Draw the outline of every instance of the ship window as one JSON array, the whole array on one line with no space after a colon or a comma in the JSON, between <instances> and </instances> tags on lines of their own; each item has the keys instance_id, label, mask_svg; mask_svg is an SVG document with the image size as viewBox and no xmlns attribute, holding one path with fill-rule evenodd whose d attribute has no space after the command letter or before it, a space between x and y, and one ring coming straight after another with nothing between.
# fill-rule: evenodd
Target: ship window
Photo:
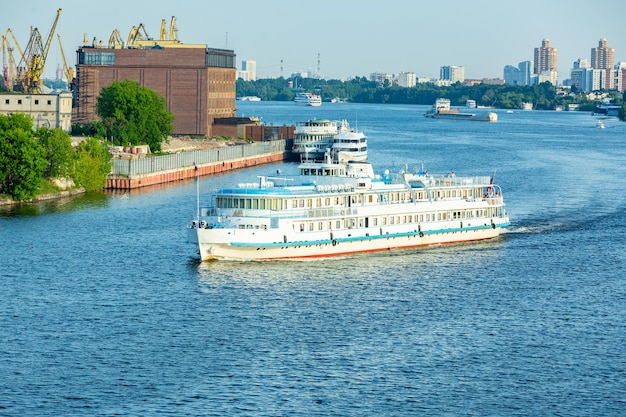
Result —
<instances>
[{"instance_id":1,"label":"ship window","mask_svg":"<svg viewBox=\"0 0 626 417\"><path fill-rule=\"evenodd\" d=\"M312 199L307 199L307 207L310 208L312 207Z\"/></svg>"},{"instance_id":2,"label":"ship window","mask_svg":"<svg viewBox=\"0 0 626 417\"><path fill-rule=\"evenodd\" d=\"M318 229L319 231L323 230L323 222L319 222L318 225Z\"/></svg>"},{"instance_id":3,"label":"ship window","mask_svg":"<svg viewBox=\"0 0 626 417\"><path fill-rule=\"evenodd\" d=\"M314 223L312 222L311 221L308 225L308 229L309 231L313 231L314 229Z\"/></svg>"},{"instance_id":4,"label":"ship window","mask_svg":"<svg viewBox=\"0 0 626 417\"><path fill-rule=\"evenodd\" d=\"M331 203L329 202L331 201L330 198L327 197L325 200L325 204L326 206L330 206Z\"/></svg>"},{"instance_id":5,"label":"ship window","mask_svg":"<svg viewBox=\"0 0 626 417\"><path fill-rule=\"evenodd\" d=\"M341 227L341 221L339 220L336 221L336 225L335 227L336 229L340 229Z\"/></svg>"},{"instance_id":6,"label":"ship window","mask_svg":"<svg viewBox=\"0 0 626 417\"><path fill-rule=\"evenodd\" d=\"M245 207L246 209L250 209L251 207L251 199L246 199L245 202Z\"/></svg>"},{"instance_id":7,"label":"ship window","mask_svg":"<svg viewBox=\"0 0 626 417\"><path fill-rule=\"evenodd\" d=\"M294 207L292 208L297 208L298 206L298 200L293 200L292 206Z\"/></svg>"},{"instance_id":8,"label":"ship window","mask_svg":"<svg viewBox=\"0 0 626 417\"><path fill-rule=\"evenodd\" d=\"M378 226L378 219L379 218L375 217L372 220L372 225L374 226Z\"/></svg>"},{"instance_id":9,"label":"ship window","mask_svg":"<svg viewBox=\"0 0 626 417\"><path fill-rule=\"evenodd\" d=\"M426 215L426 220L427 222L430 221L430 216L431 218L430 214L431 213L427 214Z\"/></svg>"},{"instance_id":10,"label":"ship window","mask_svg":"<svg viewBox=\"0 0 626 417\"><path fill-rule=\"evenodd\" d=\"M373 195L369 195L368 198L368 202L371 203L373 202Z\"/></svg>"},{"instance_id":11,"label":"ship window","mask_svg":"<svg viewBox=\"0 0 626 417\"><path fill-rule=\"evenodd\" d=\"M304 206L305 208L304 201L303 199L299 201L299 206L303 208Z\"/></svg>"},{"instance_id":12,"label":"ship window","mask_svg":"<svg viewBox=\"0 0 626 417\"><path fill-rule=\"evenodd\" d=\"M395 220L394 216L391 216L390 219L390 223L391 225L395 224Z\"/></svg>"},{"instance_id":13,"label":"ship window","mask_svg":"<svg viewBox=\"0 0 626 417\"><path fill-rule=\"evenodd\" d=\"M258 209L258 204L259 200L257 199L253 199L252 202L252 208L254 209Z\"/></svg>"},{"instance_id":14,"label":"ship window","mask_svg":"<svg viewBox=\"0 0 626 417\"><path fill-rule=\"evenodd\" d=\"M265 199L261 199L260 201L259 199L259 209L265 209L266 207Z\"/></svg>"},{"instance_id":15,"label":"ship window","mask_svg":"<svg viewBox=\"0 0 626 417\"><path fill-rule=\"evenodd\" d=\"M316 207L322 207L322 200L321 198L317 198L316 203Z\"/></svg>"}]
</instances>

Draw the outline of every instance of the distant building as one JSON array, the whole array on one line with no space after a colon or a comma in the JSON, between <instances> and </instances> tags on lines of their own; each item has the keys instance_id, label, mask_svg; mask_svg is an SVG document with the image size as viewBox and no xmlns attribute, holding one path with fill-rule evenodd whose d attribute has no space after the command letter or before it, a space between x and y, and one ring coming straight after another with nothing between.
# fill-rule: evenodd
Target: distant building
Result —
<instances>
[{"instance_id":1,"label":"distant building","mask_svg":"<svg viewBox=\"0 0 626 417\"><path fill-rule=\"evenodd\" d=\"M242 69L239 73L238 77L246 81L257 81L256 68L256 61L248 60L242 60Z\"/></svg>"},{"instance_id":2,"label":"distant building","mask_svg":"<svg viewBox=\"0 0 626 417\"><path fill-rule=\"evenodd\" d=\"M414 87L416 84L416 74L412 72L402 72L398 74L397 78L397 82L399 86L409 88Z\"/></svg>"},{"instance_id":3,"label":"distant building","mask_svg":"<svg viewBox=\"0 0 626 417\"><path fill-rule=\"evenodd\" d=\"M626 63L619 62L610 69L604 69L592 68L590 61L586 59L580 59L575 61L570 73L570 84L575 87L584 92L589 92L603 90L617 90L624 93L626 86Z\"/></svg>"},{"instance_id":4,"label":"distant building","mask_svg":"<svg viewBox=\"0 0 626 417\"><path fill-rule=\"evenodd\" d=\"M618 62L615 66L615 72L616 70L615 79L615 87L618 91L623 93L626 89L626 62Z\"/></svg>"},{"instance_id":5,"label":"distant building","mask_svg":"<svg viewBox=\"0 0 626 417\"><path fill-rule=\"evenodd\" d=\"M385 73L371 73L370 76L370 81L376 82L378 86L384 86L386 80L387 81L389 85L392 85L393 81L393 78L391 74Z\"/></svg>"},{"instance_id":6,"label":"distant building","mask_svg":"<svg viewBox=\"0 0 626 417\"><path fill-rule=\"evenodd\" d=\"M542 39L542 46L534 49L534 72L538 77L538 83L548 81L555 85L557 84L558 77L557 68L557 49L550 46L550 42L549 39Z\"/></svg>"},{"instance_id":7,"label":"distant building","mask_svg":"<svg viewBox=\"0 0 626 417\"><path fill-rule=\"evenodd\" d=\"M534 49L534 74L540 74L546 71L557 71L557 49L550 46L550 42L549 39L543 39L542 46Z\"/></svg>"},{"instance_id":8,"label":"distant building","mask_svg":"<svg viewBox=\"0 0 626 417\"><path fill-rule=\"evenodd\" d=\"M598 47L596 47L591 49L591 67L597 69L613 69L614 65L614 48L609 48L608 44L606 39L600 39Z\"/></svg>"},{"instance_id":9,"label":"distant building","mask_svg":"<svg viewBox=\"0 0 626 417\"><path fill-rule=\"evenodd\" d=\"M33 120L33 127L36 129L41 127L61 129L67 132L71 132L72 116L72 95L69 91L58 94L28 94L0 93L0 114L8 115L18 113L23 113L29 115Z\"/></svg>"},{"instance_id":10,"label":"distant building","mask_svg":"<svg viewBox=\"0 0 626 417\"><path fill-rule=\"evenodd\" d=\"M96 112L96 100L102 88L109 86L116 80L121 81L128 79L137 81L141 86L149 87L164 97L168 111L174 114L173 134L212 136L212 128L215 119L235 117L236 83L235 51L209 48L205 45L183 44L177 41L153 41L147 40L132 48L121 48L114 45L107 48L98 44L80 47L77 52L76 97L74 114L77 121L84 123L98 119Z\"/></svg>"},{"instance_id":11,"label":"distant building","mask_svg":"<svg viewBox=\"0 0 626 417\"><path fill-rule=\"evenodd\" d=\"M524 61L519 63L517 67L510 65L504 66L503 76L505 83L508 84L522 86L526 86L531 85L532 63L531 61Z\"/></svg>"},{"instance_id":12,"label":"distant building","mask_svg":"<svg viewBox=\"0 0 626 417\"><path fill-rule=\"evenodd\" d=\"M452 84L458 82L463 83L465 79L465 71L463 66L441 66L440 69L440 75L439 79L444 81L446 80L451 82Z\"/></svg>"}]
</instances>

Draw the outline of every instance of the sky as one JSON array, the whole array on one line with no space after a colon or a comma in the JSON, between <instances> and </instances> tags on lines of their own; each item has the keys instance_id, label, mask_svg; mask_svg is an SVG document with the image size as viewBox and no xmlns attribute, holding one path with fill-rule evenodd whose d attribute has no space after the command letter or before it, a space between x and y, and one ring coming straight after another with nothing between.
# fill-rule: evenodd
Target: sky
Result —
<instances>
[{"instance_id":1,"label":"sky","mask_svg":"<svg viewBox=\"0 0 626 417\"><path fill-rule=\"evenodd\" d=\"M85 32L90 41L95 37L107 44L112 32L118 28L125 42L132 27L142 23L151 37L158 38L162 19L166 20L168 30L171 18L175 15L179 41L234 50L239 70L243 59L257 61L257 78L287 77L294 72L318 71L322 79L346 79L378 72L388 73L413 72L419 77L438 78L441 65L465 66L465 78L502 78L504 66L532 60L534 51L546 37L558 51L559 80L567 79L573 62L580 58L590 59L591 50L604 37L615 51L615 61L626 61L626 2L622 0L604 0L600 2L585 0L531 0L521 1L499 0L452 0L440 1L398 0L387 3L383 1L329 0L306 1L270 0L242 0L214 2L183 0L120 1L88 2L84 0L31 0L25 3L14 2L11 8L4 7L0 15L0 32L10 28L23 50L28 42L31 26L39 29L45 39L49 34L58 8L62 9L43 75L52 78L58 65L63 65L56 34L60 34L68 65L75 66L77 48L82 45Z\"/></svg>"}]
</instances>

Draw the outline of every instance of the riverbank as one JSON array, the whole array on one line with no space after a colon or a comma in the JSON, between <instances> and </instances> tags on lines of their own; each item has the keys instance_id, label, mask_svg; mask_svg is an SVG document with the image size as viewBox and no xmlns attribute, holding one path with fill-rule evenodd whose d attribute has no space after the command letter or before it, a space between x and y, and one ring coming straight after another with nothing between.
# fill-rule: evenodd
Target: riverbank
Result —
<instances>
[{"instance_id":1,"label":"riverbank","mask_svg":"<svg viewBox=\"0 0 626 417\"><path fill-rule=\"evenodd\" d=\"M181 138L170 138L168 142L163 144L164 155L146 156L135 159L112 159L113 168L107 179L105 188L109 190L127 190L189 179L201 176L212 175L238 169L288 160L291 158L290 145L287 141L273 141L249 143L243 140L195 139L183 137ZM74 196L86 192L81 188L41 194L29 201L23 202L15 201L8 197L0 197L0 206L35 203Z\"/></svg>"}]
</instances>

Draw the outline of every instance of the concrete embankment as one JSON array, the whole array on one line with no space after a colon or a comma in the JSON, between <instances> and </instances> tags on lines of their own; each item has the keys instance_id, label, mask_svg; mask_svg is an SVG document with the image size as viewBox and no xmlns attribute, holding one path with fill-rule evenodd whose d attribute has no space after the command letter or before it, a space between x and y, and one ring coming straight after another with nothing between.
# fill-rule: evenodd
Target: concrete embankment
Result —
<instances>
[{"instance_id":1,"label":"concrete embankment","mask_svg":"<svg viewBox=\"0 0 626 417\"><path fill-rule=\"evenodd\" d=\"M113 172L108 176L106 188L114 190L126 190L184 180L202 176L211 175L237 169L284 161L291 158L291 141L277 141L239 145L225 148L186 152L179 152L175 154L159 156L151 156L134 160L113 160Z\"/></svg>"}]
</instances>

